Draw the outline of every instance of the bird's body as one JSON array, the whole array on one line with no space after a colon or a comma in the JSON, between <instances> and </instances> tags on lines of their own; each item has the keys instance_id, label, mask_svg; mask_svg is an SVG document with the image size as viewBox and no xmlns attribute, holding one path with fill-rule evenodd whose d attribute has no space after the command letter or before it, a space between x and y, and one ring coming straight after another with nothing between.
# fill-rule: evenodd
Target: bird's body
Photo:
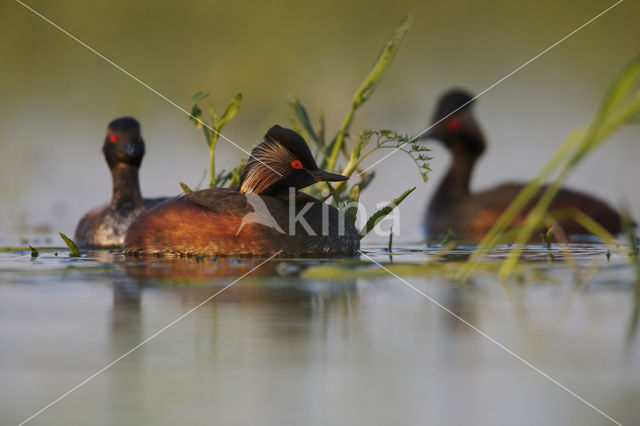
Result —
<instances>
[{"instance_id":1,"label":"bird's body","mask_svg":"<svg viewBox=\"0 0 640 426\"><path fill-rule=\"evenodd\" d=\"M142 214L129 229L125 244L126 253L135 254L202 255L214 256L221 255L266 256L282 250L282 255L299 257L308 256L351 256L359 247L359 239L353 225L337 209L301 192L295 194L294 214L298 214L309 205L294 225L295 232L290 232L291 205L286 198L264 195L245 195L236 189L215 188L198 191L172 199ZM250 197L259 197L267 211L257 212L249 201ZM326 230L322 229L322 214L326 214ZM304 228L306 223L311 228L311 232ZM256 215L249 220L244 219L250 215Z\"/></svg>"},{"instance_id":2,"label":"bird's body","mask_svg":"<svg viewBox=\"0 0 640 426\"><path fill-rule=\"evenodd\" d=\"M143 199L140 192L138 173L141 162L144 155L144 143L140 135L140 128L138 123L134 118L124 117L112 121L108 127L103 149L112 177L112 198L110 203L96 208L85 214L80 220L76 228L74 240L79 247L118 247L123 244L126 230L136 217L144 211L155 206L167 198Z\"/></svg>"},{"instance_id":3,"label":"bird's body","mask_svg":"<svg viewBox=\"0 0 640 426\"><path fill-rule=\"evenodd\" d=\"M267 256L276 253L289 256L351 256L359 249L359 238L353 224L337 209L297 190L318 181L347 180L342 176L319 170L303 138L293 131L275 126L268 131L264 141L253 150L243 172L239 188L215 188L198 191L171 199L140 215L129 228L124 245L127 254Z\"/></svg>"},{"instance_id":4,"label":"bird's body","mask_svg":"<svg viewBox=\"0 0 640 426\"><path fill-rule=\"evenodd\" d=\"M485 138L471 111L472 97L464 92L455 90L445 94L440 100L436 110L433 128L426 136L439 139L452 154L451 164L428 206L425 220L426 236L428 241L438 241L448 234L449 229L453 230L460 240L474 242L481 240L523 188L525 184L517 183L506 183L484 191L472 193L470 189L470 182L475 164L486 148ZM621 229L619 214L606 203L588 194L568 189L562 188L557 194L549 208L550 213L575 209L582 211L591 217L612 234L618 234ZM566 236L585 235L589 232L567 216L559 222ZM535 204L545 187L544 186L530 204L523 209L510 226L520 226L528 213Z\"/></svg>"},{"instance_id":5,"label":"bird's body","mask_svg":"<svg viewBox=\"0 0 640 426\"><path fill-rule=\"evenodd\" d=\"M90 211L83 216L76 227L74 241L80 247L118 247L122 245L124 241L124 237L129 226L135 218L145 211L154 207L161 202L168 198L162 197L162 198L142 199L142 205L138 205L132 208L126 207L123 208L113 207L109 204L105 204Z\"/></svg>"},{"instance_id":6,"label":"bird's body","mask_svg":"<svg viewBox=\"0 0 640 426\"><path fill-rule=\"evenodd\" d=\"M282 234L285 232L280 225L277 220L273 217L262 196L251 193L245 193L246 201L254 210L243 215L241 222L236 232L236 236L240 233L245 226L252 223L259 224L272 228Z\"/></svg>"},{"instance_id":7,"label":"bird's body","mask_svg":"<svg viewBox=\"0 0 640 426\"><path fill-rule=\"evenodd\" d=\"M474 193L461 199L439 202L433 199L428 208L426 217L427 237L428 241L441 241L447 234L449 229L453 230L458 238L463 241L476 242L482 239L524 187L521 183L505 183L490 189ZM564 212L566 217L571 216L571 210L576 209L582 211L601 224L605 224L608 231L614 235L620 232L620 219L618 213L604 202L585 193L567 189L561 189L549 209L550 214ZM561 220L560 224L565 235L574 236L587 235L588 231L573 220L566 218ZM511 224L512 227L522 225L528 213L535 205L546 186L543 186L531 203L524 208Z\"/></svg>"}]
</instances>

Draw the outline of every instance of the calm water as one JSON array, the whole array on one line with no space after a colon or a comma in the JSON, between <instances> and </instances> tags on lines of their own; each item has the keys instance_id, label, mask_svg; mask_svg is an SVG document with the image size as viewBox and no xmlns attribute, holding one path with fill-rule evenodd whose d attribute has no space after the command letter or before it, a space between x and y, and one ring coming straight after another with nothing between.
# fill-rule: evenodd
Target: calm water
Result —
<instances>
[{"instance_id":1,"label":"calm water","mask_svg":"<svg viewBox=\"0 0 640 426\"><path fill-rule=\"evenodd\" d=\"M271 260L29 422L34 425L143 424L299 425L358 424L596 425L613 423L403 283L362 257L363 263L312 261ZM0 253L0 424L16 425L257 265L253 262L218 259L128 259L118 253L92 252L71 260L65 250L51 250L32 260L27 252ZM603 246L573 245L583 281L561 264L548 259L558 257L558 250L529 249L526 282L502 285L492 274L478 274L468 285L458 285L447 279L446 267L429 272L419 266L439 251L418 246L394 253L392 266L388 254L372 250L367 255L399 272L402 278L625 425L640 424L640 346L632 326L637 299L633 271L617 253L607 262ZM444 263L469 253L462 247Z\"/></svg>"}]
</instances>

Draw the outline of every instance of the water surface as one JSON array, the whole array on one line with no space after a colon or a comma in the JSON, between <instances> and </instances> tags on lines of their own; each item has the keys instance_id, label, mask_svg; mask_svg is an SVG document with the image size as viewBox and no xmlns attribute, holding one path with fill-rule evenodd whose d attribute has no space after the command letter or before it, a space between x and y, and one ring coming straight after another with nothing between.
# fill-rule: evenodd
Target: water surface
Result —
<instances>
[{"instance_id":1,"label":"water surface","mask_svg":"<svg viewBox=\"0 0 640 426\"><path fill-rule=\"evenodd\" d=\"M529 248L523 281L501 283L490 273L479 273L465 286L445 278L469 249L462 247L439 262L444 266L428 269L423 265L442 250L417 245L395 250L392 260L386 252L372 249L365 253L400 275L401 281L362 257L359 261L276 260L268 262L33 419L29 424L65 425L72 424L177 424L290 425L363 424L592 425L613 423L408 286L403 279L623 424L639 424L640 350L633 324L638 299L634 275L623 254L614 254L608 263L603 245L572 245L580 267L578 276L559 260L559 249ZM66 250L45 250L34 260L26 250L0 253L0 424L17 424L253 268L261 260L125 258L122 254L105 251L86 252L80 259L70 259ZM492 257L499 260L506 250L494 250Z\"/></svg>"}]
</instances>

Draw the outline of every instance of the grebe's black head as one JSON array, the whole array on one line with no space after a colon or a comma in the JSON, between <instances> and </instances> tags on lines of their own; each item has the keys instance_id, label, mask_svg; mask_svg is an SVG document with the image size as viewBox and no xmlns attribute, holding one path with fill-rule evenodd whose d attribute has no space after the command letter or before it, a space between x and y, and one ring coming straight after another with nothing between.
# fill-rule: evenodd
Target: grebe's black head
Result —
<instances>
[{"instance_id":1,"label":"grebe's black head","mask_svg":"<svg viewBox=\"0 0 640 426\"><path fill-rule=\"evenodd\" d=\"M114 168L119 164L124 164L139 167L145 152L144 142L141 136L140 126L137 120L131 117L121 117L110 122L107 128L107 132L102 149L110 169Z\"/></svg>"},{"instance_id":2,"label":"grebe's black head","mask_svg":"<svg viewBox=\"0 0 640 426\"><path fill-rule=\"evenodd\" d=\"M484 136L473 114L472 109L474 99L470 93L460 89L452 89L443 94L438 101L433 117L432 122L433 127L429 131L423 135L421 139L434 138L441 141L446 147L455 152L460 152L471 155L479 155L486 149L486 144Z\"/></svg>"},{"instance_id":3,"label":"grebe's black head","mask_svg":"<svg viewBox=\"0 0 640 426\"><path fill-rule=\"evenodd\" d=\"M269 129L261 143L253 149L241 176L240 187L240 192L244 193L248 192L267 195L287 194L290 187L300 189L321 181L343 181L349 179L344 176L327 172L319 169L304 139L294 131L276 125Z\"/></svg>"}]
</instances>

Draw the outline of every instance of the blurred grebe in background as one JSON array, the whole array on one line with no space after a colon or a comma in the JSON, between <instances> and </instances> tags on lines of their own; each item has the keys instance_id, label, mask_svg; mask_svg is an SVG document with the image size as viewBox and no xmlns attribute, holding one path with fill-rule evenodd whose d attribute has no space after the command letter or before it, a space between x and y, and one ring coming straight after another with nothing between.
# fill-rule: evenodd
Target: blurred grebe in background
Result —
<instances>
[{"instance_id":1,"label":"blurred grebe in background","mask_svg":"<svg viewBox=\"0 0 640 426\"><path fill-rule=\"evenodd\" d=\"M141 195L138 173L145 151L145 147L138 121L130 117L124 117L113 120L108 126L102 149L112 176L112 198L109 204L98 207L85 214L77 225L74 240L79 247L117 247L122 245L127 228L139 214L167 198L143 199Z\"/></svg>"},{"instance_id":2,"label":"blurred grebe in background","mask_svg":"<svg viewBox=\"0 0 640 426\"><path fill-rule=\"evenodd\" d=\"M438 241L447 235L449 229L453 230L461 241L478 242L494 224L511 202L524 187L523 183L507 183L479 192L471 193L470 182L475 164L486 149L486 139L472 111L473 100L470 94L462 90L455 89L447 92L439 99L432 122L437 124L421 138L433 138L439 140L452 155L451 164L428 206L425 221L427 240L431 242ZM571 208L579 209L591 217L615 236L621 231L620 214L606 203L588 194L563 188L559 191L550 207L550 212ZM566 235L584 235L589 233L573 220L564 220L559 223ZM514 221L515 226L522 223L527 214L537 201L537 196L531 204L524 209ZM438 122L454 111L457 111L443 121Z\"/></svg>"}]
</instances>

